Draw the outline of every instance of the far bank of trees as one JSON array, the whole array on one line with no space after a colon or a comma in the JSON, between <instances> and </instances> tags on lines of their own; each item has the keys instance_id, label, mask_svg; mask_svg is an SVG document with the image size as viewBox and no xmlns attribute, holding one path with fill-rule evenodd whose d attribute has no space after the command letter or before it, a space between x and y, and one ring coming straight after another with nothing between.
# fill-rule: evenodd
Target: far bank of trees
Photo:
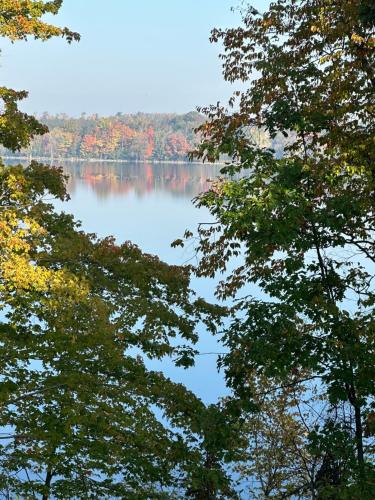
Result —
<instances>
[{"instance_id":1,"label":"far bank of trees","mask_svg":"<svg viewBox=\"0 0 375 500\"><path fill-rule=\"evenodd\" d=\"M42 124L48 128L49 132L44 135L34 137L29 145L15 154L35 158L47 158L53 160L67 158L110 160L145 161L188 161L188 154L197 144L200 137L193 131L204 123L204 117L197 111L184 114L174 114L156 113L152 114L140 113L130 115L119 113L113 116L101 117L96 114L92 115L83 114L78 118L70 117L66 114L52 115L45 113L38 118ZM271 141L265 133L257 130L254 135L266 146L271 145L279 152L282 148L282 139L278 138ZM4 156L15 156L11 150L3 148L0 151Z\"/></svg>"},{"instance_id":2,"label":"far bank of trees","mask_svg":"<svg viewBox=\"0 0 375 500\"><path fill-rule=\"evenodd\" d=\"M83 114L78 118L73 118L64 114L52 116L45 112L39 119L49 130L48 134L34 138L28 147L22 150L23 154L34 158L41 157L54 159L67 157L123 160L185 160L189 151L196 142L193 129L202 124L203 118L197 111L182 115L168 114L147 114L141 113L130 115L118 113L114 116L104 117Z\"/></svg>"}]
</instances>

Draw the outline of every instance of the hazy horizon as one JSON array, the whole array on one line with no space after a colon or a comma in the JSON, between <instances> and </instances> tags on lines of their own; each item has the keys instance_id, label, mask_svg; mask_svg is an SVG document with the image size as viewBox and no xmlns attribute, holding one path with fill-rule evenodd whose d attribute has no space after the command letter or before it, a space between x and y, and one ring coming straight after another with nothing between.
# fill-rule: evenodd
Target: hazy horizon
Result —
<instances>
[{"instance_id":1,"label":"hazy horizon","mask_svg":"<svg viewBox=\"0 0 375 500\"><path fill-rule=\"evenodd\" d=\"M45 113L52 117L58 115L62 116L66 115L67 117L77 119L85 115L88 117L97 115L98 117L103 118L115 117L117 115L127 116L142 115L178 115L176 116L186 115L190 113L196 113L204 117L203 113L199 113L196 109L192 109L185 112L170 112L158 111L154 112L142 111L124 112L119 110L114 112L110 114L98 113L94 111L90 113L85 112L81 112L77 114L71 114L64 111L53 113L46 110L39 112L34 112L34 116L41 118Z\"/></svg>"}]
</instances>

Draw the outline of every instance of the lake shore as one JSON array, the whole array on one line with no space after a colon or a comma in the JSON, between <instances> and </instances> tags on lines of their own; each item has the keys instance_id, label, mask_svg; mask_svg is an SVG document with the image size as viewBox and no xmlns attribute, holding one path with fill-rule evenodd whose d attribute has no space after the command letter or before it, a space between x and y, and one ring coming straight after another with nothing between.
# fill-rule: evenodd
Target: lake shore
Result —
<instances>
[{"instance_id":1,"label":"lake shore","mask_svg":"<svg viewBox=\"0 0 375 500\"><path fill-rule=\"evenodd\" d=\"M195 161L173 160L138 160L116 159L105 159L91 158L69 157L58 157L54 158L48 157L41 157L19 156L0 156L5 160L34 161L48 162L50 163L61 162L78 163L76 162L89 163L122 163L124 164L129 163L133 164L136 163L143 164L147 163L154 164L170 164L193 165L224 165L228 162L217 162L213 163L211 162Z\"/></svg>"}]
</instances>

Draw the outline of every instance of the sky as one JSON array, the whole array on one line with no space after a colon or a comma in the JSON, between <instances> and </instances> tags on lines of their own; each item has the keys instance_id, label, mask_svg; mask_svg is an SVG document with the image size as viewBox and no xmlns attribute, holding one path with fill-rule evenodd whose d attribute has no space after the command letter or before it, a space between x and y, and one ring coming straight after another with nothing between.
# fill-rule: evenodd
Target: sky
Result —
<instances>
[{"instance_id":1,"label":"sky","mask_svg":"<svg viewBox=\"0 0 375 500\"><path fill-rule=\"evenodd\" d=\"M232 12L231 7L239 6L240 0L64 0L60 13L52 19L55 24L67 26L81 34L81 42L69 45L60 38L46 42L34 41L11 43L4 39L0 40L1 53L0 60L1 84L19 90L29 90L29 97L20 108L29 113L66 113L75 117L84 112L107 116L120 112L126 113L147 112L189 112L200 106L226 100L234 89L224 81L221 74L220 47L209 43L209 36L211 28L238 26L240 19L239 12ZM256 0L251 3L262 10L268 2L264 0Z\"/></svg>"}]
</instances>

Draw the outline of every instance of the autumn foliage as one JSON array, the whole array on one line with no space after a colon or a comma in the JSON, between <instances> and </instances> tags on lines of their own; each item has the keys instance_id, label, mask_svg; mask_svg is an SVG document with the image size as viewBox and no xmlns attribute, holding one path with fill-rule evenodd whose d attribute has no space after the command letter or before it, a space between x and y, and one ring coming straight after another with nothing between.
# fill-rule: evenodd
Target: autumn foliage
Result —
<instances>
[{"instance_id":1,"label":"autumn foliage","mask_svg":"<svg viewBox=\"0 0 375 500\"><path fill-rule=\"evenodd\" d=\"M29 146L23 148L20 154L37 158L86 158L139 161L148 160L186 160L190 150L195 147L197 139L194 133L194 129L202 124L203 118L199 113L193 112L184 115L164 114L146 114L126 115L120 114L110 117L100 117L96 115L87 116L83 114L80 118L72 118L65 115L50 116L46 113L40 117L40 121L49 129L49 134L34 138ZM9 150L3 149L2 154L9 156L14 154Z\"/></svg>"}]
</instances>

